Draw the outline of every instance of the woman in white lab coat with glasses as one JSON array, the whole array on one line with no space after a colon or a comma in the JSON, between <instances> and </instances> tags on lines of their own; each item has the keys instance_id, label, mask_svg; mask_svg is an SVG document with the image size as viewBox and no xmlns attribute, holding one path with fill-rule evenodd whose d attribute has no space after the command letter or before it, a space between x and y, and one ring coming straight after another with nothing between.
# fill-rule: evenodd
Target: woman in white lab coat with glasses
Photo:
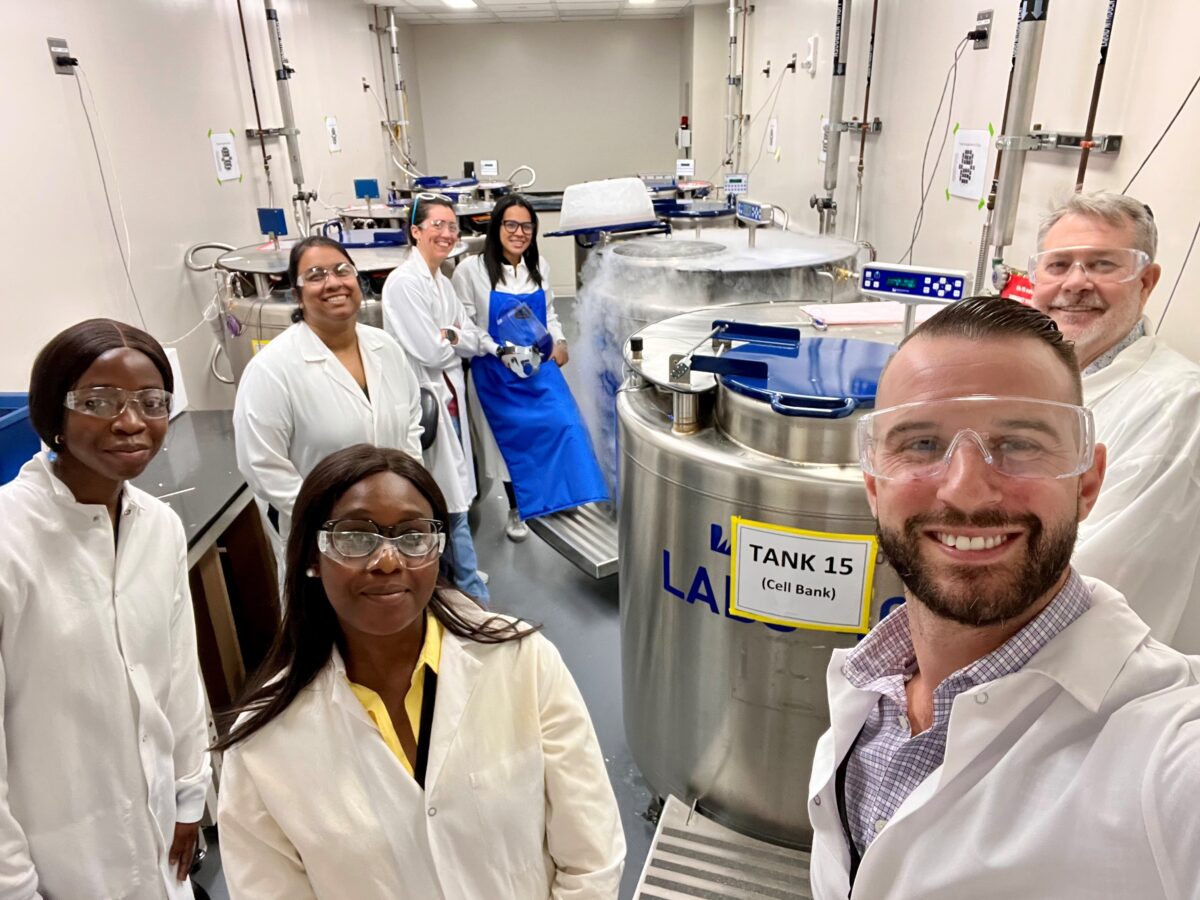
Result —
<instances>
[{"instance_id":1,"label":"woman in white lab coat with glasses","mask_svg":"<svg viewBox=\"0 0 1200 900\"><path fill-rule=\"evenodd\" d=\"M415 458L421 456L420 391L413 370L400 346L382 330L356 321L363 300L357 272L346 250L336 240L314 235L298 242L291 250L288 272L299 304L294 324L264 347L249 361L239 385L233 412L238 468L267 511L274 545L281 564L295 498L304 476L327 454L359 442L399 448Z\"/></svg>"},{"instance_id":2,"label":"woman in white lab coat with glasses","mask_svg":"<svg viewBox=\"0 0 1200 900\"><path fill-rule=\"evenodd\" d=\"M241 717L215 748L225 750L219 808L222 861L232 899L429 900L613 900L617 895L625 848L615 800L598 743L581 696L555 648L526 622L491 614L453 587L442 555L449 525L445 501L430 472L398 451L361 445L333 454L312 469L300 492L288 545L285 620L272 651L236 707Z\"/></svg>"},{"instance_id":3,"label":"woman in white lab coat with glasses","mask_svg":"<svg viewBox=\"0 0 1200 900\"><path fill-rule=\"evenodd\" d=\"M66 329L47 344L33 365L29 394L30 421L49 450L33 456L13 481L0 487L0 898L191 898L188 880L210 778L203 688L198 667L185 538L181 521L166 504L130 485L162 447L166 434L174 379L162 346L142 330L107 319L91 319Z\"/></svg>"}]
</instances>

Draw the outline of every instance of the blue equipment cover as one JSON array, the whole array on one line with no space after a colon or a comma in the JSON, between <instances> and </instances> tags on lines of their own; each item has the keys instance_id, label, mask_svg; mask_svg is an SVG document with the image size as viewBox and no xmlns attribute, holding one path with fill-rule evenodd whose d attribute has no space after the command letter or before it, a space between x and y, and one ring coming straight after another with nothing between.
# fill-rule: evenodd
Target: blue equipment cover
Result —
<instances>
[{"instance_id":1,"label":"blue equipment cover","mask_svg":"<svg viewBox=\"0 0 1200 900\"><path fill-rule=\"evenodd\" d=\"M14 478L25 463L40 450L40 441L30 424L26 393L0 393L0 484L6 483Z\"/></svg>"}]
</instances>

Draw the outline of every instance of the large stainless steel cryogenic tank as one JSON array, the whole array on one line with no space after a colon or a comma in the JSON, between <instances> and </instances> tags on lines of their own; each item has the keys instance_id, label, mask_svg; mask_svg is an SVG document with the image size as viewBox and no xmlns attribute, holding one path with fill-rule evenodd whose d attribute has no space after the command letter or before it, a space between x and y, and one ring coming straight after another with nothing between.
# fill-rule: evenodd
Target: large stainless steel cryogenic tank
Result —
<instances>
[{"instance_id":1,"label":"large stainless steel cryogenic tank","mask_svg":"<svg viewBox=\"0 0 1200 900\"><path fill-rule=\"evenodd\" d=\"M755 247L748 247L748 229L711 228L703 230L701 239L652 237L616 241L595 251L585 269L575 312L584 338L573 351L583 389L577 399L589 423L599 458L611 480L615 479L615 424L613 397L622 377L622 349L628 337L644 326L692 309L743 303L806 299L816 301L857 299L857 287L852 277L857 247L853 242L832 236L800 234L773 229L759 228Z\"/></svg>"},{"instance_id":2,"label":"large stainless steel cryogenic tank","mask_svg":"<svg viewBox=\"0 0 1200 900\"><path fill-rule=\"evenodd\" d=\"M858 410L871 406L882 365L901 335L897 326L813 329L798 302L697 310L639 331L640 355L627 344L625 357L634 374L618 395L620 462L619 528L623 682L626 733L635 761L656 793L678 795L721 822L753 836L792 846L806 846L812 839L806 812L807 786L816 742L829 723L824 676L832 649L854 645L856 633L786 627L747 619L729 610L732 517L810 532L862 544L875 533L853 444ZM758 380L691 370L689 384L671 380L670 357L697 346L708 359L735 356L747 345L708 347L714 319L798 328L798 352L767 348L751 357L767 360L769 375ZM871 625L903 595L899 579L885 563L877 560L868 592Z\"/></svg>"}]
</instances>

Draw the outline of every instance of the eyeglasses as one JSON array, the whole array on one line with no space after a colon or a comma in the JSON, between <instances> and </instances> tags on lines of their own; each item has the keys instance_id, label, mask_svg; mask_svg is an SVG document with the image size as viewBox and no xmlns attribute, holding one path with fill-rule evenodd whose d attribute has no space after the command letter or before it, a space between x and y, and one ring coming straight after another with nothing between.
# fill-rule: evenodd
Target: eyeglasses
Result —
<instances>
[{"instance_id":1,"label":"eyeglasses","mask_svg":"<svg viewBox=\"0 0 1200 900\"><path fill-rule=\"evenodd\" d=\"M460 230L459 224L455 221L451 220L442 220L429 220L416 227L437 232L445 232L451 235L455 235L459 234Z\"/></svg>"},{"instance_id":2,"label":"eyeglasses","mask_svg":"<svg viewBox=\"0 0 1200 900\"><path fill-rule=\"evenodd\" d=\"M1086 278L1095 283L1125 283L1136 279L1150 263L1150 256L1143 251L1131 248L1107 248L1088 246L1075 246L1043 251L1032 256L1029 265L1030 278L1036 284L1056 284L1066 281L1075 267L1079 266Z\"/></svg>"},{"instance_id":3,"label":"eyeglasses","mask_svg":"<svg viewBox=\"0 0 1200 900\"><path fill-rule=\"evenodd\" d=\"M857 426L860 460L863 471L878 478L905 481L941 477L948 469L955 450L973 443L986 463L1000 473L1011 477L1061 479L1078 475L1092 467L1095 445L1094 422L1090 410L1071 404L1015 397L973 396L961 398L913 402L875 411L860 418Z\"/></svg>"},{"instance_id":4,"label":"eyeglasses","mask_svg":"<svg viewBox=\"0 0 1200 900\"><path fill-rule=\"evenodd\" d=\"M95 387L67 392L63 406L76 412L102 419L112 420L121 416L129 404L134 404L142 418L159 419L169 416L172 394L164 389L149 389L130 391L116 387Z\"/></svg>"},{"instance_id":5,"label":"eyeglasses","mask_svg":"<svg viewBox=\"0 0 1200 900\"><path fill-rule=\"evenodd\" d=\"M430 519L411 520L388 526L380 526L370 520L343 519L327 521L318 533L318 549L327 557L352 568L366 568L386 544L394 548L403 566L410 569L422 568L436 561L444 549L446 537L439 521Z\"/></svg>"},{"instance_id":6,"label":"eyeglasses","mask_svg":"<svg viewBox=\"0 0 1200 900\"><path fill-rule=\"evenodd\" d=\"M520 222L513 220L504 220L501 224L505 232L511 235L515 235L518 231L524 235L528 236L533 234L534 226L532 222Z\"/></svg>"},{"instance_id":7,"label":"eyeglasses","mask_svg":"<svg viewBox=\"0 0 1200 900\"><path fill-rule=\"evenodd\" d=\"M321 285L330 277L345 281L355 278L358 271L354 265L348 262L342 262L332 267L316 266L309 268L298 277L296 282L297 286L312 285Z\"/></svg>"}]
</instances>

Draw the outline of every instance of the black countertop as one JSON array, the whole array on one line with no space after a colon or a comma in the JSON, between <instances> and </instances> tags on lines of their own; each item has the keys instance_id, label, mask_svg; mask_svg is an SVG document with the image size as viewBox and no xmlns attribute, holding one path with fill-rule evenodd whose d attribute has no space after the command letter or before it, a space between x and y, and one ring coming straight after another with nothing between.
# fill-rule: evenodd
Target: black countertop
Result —
<instances>
[{"instance_id":1,"label":"black countertop","mask_svg":"<svg viewBox=\"0 0 1200 900\"><path fill-rule=\"evenodd\" d=\"M175 510L183 522L189 550L210 526L248 487L237 468L231 410L218 411L186 411L170 423L167 438L162 451L155 457L142 475L133 481L137 487L161 499Z\"/></svg>"}]
</instances>

